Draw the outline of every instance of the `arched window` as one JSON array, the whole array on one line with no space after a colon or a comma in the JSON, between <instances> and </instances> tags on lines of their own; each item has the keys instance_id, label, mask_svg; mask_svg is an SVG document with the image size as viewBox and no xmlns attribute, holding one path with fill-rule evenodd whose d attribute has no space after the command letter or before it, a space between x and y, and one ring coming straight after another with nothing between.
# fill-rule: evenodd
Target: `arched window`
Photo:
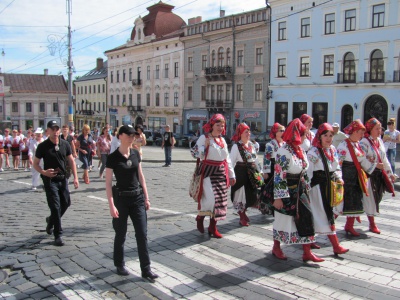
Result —
<instances>
[{"instance_id":1,"label":"arched window","mask_svg":"<svg viewBox=\"0 0 400 300\"><path fill-rule=\"evenodd\" d=\"M353 108L352 106L347 104L342 107L341 116L341 126L342 130L344 128L348 125L353 121Z\"/></svg>"},{"instance_id":2,"label":"arched window","mask_svg":"<svg viewBox=\"0 0 400 300\"><path fill-rule=\"evenodd\" d=\"M214 67L215 67L215 50L212 51L211 60L211 66Z\"/></svg>"},{"instance_id":3,"label":"arched window","mask_svg":"<svg viewBox=\"0 0 400 300\"><path fill-rule=\"evenodd\" d=\"M384 82L385 75L384 68L384 63L382 51L378 49L379 50L374 50L371 55L370 62L370 82Z\"/></svg>"},{"instance_id":4,"label":"arched window","mask_svg":"<svg viewBox=\"0 0 400 300\"><path fill-rule=\"evenodd\" d=\"M381 122L383 127L387 128L388 110L388 105L386 99L381 96L382 95L374 94L376 95L372 95L365 101L364 112L364 117L363 122L365 122L374 117L375 118L377 119Z\"/></svg>"},{"instance_id":5,"label":"arched window","mask_svg":"<svg viewBox=\"0 0 400 300\"><path fill-rule=\"evenodd\" d=\"M224 50L221 46L218 50L218 67L220 67L224 66Z\"/></svg>"},{"instance_id":6,"label":"arched window","mask_svg":"<svg viewBox=\"0 0 400 300\"><path fill-rule=\"evenodd\" d=\"M226 65L229 66L231 65L231 55L230 48L227 48L226 55Z\"/></svg>"},{"instance_id":7,"label":"arched window","mask_svg":"<svg viewBox=\"0 0 400 300\"><path fill-rule=\"evenodd\" d=\"M355 83L356 81L355 62L354 54L351 52L349 52L345 54L343 64L343 83Z\"/></svg>"}]
</instances>

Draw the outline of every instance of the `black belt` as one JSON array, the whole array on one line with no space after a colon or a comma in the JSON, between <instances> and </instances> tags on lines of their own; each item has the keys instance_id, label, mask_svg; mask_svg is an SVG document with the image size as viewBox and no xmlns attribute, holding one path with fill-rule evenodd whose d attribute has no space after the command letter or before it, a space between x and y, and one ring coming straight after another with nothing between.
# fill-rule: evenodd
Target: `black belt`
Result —
<instances>
[{"instance_id":1,"label":"black belt","mask_svg":"<svg viewBox=\"0 0 400 300\"><path fill-rule=\"evenodd\" d=\"M135 189L137 190L122 190L118 189L118 196L123 197L134 197L140 195L142 192L143 191L139 188Z\"/></svg>"}]
</instances>

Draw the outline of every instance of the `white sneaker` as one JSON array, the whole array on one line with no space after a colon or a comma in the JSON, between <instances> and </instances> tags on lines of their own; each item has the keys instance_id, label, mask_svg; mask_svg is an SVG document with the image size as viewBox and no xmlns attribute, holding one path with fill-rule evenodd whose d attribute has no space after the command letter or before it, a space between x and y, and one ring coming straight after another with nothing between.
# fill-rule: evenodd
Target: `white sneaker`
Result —
<instances>
[{"instance_id":1,"label":"white sneaker","mask_svg":"<svg viewBox=\"0 0 400 300\"><path fill-rule=\"evenodd\" d=\"M2 168L0 168L0 172L3 172L5 170Z\"/></svg>"},{"instance_id":2,"label":"white sneaker","mask_svg":"<svg viewBox=\"0 0 400 300\"><path fill-rule=\"evenodd\" d=\"M28 172L28 169L26 168L23 170L26 172Z\"/></svg>"},{"instance_id":3,"label":"white sneaker","mask_svg":"<svg viewBox=\"0 0 400 300\"><path fill-rule=\"evenodd\" d=\"M32 187L32 191L36 191L38 189L36 187Z\"/></svg>"}]
</instances>

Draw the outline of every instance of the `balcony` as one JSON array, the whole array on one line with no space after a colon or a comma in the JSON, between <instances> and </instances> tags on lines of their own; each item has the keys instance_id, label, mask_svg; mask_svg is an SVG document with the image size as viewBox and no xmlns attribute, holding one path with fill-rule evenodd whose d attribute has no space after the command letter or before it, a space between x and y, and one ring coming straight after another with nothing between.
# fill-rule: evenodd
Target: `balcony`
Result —
<instances>
[{"instance_id":1,"label":"balcony","mask_svg":"<svg viewBox=\"0 0 400 300\"><path fill-rule=\"evenodd\" d=\"M90 116L95 114L96 113L92 110L79 110L75 113L81 115L86 115Z\"/></svg>"},{"instance_id":2,"label":"balcony","mask_svg":"<svg viewBox=\"0 0 400 300\"><path fill-rule=\"evenodd\" d=\"M141 79L133 79L132 81L132 85L138 87L136 88L140 88L142 84L142 83Z\"/></svg>"},{"instance_id":3,"label":"balcony","mask_svg":"<svg viewBox=\"0 0 400 300\"><path fill-rule=\"evenodd\" d=\"M219 67L208 67L205 69L205 73L206 79L211 81L226 80L230 80L232 77L232 68L229 66L221 66Z\"/></svg>"},{"instance_id":4,"label":"balcony","mask_svg":"<svg viewBox=\"0 0 400 300\"><path fill-rule=\"evenodd\" d=\"M357 73L353 72L355 73L337 73L337 84L354 83L356 83Z\"/></svg>"},{"instance_id":5,"label":"balcony","mask_svg":"<svg viewBox=\"0 0 400 300\"><path fill-rule=\"evenodd\" d=\"M226 109L231 108L231 104L232 104L231 100L206 100L206 108L207 108Z\"/></svg>"},{"instance_id":6,"label":"balcony","mask_svg":"<svg viewBox=\"0 0 400 300\"><path fill-rule=\"evenodd\" d=\"M394 71L393 74L393 82L400 82L400 70L396 70L398 71Z\"/></svg>"},{"instance_id":7,"label":"balcony","mask_svg":"<svg viewBox=\"0 0 400 300\"><path fill-rule=\"evenodd\" d=\"M384 83L385 81L385 72L383 71L377 71L375 72L364 72L364 83Z\"/></svg>"},{"instance_id":8,"label":"balcony","mask_svg":"<svg viewBox=\"0 0 400 300\"><path fill-rule=\"evenodd\" d=\"M127 111L131 113L141 111L143 111L142 107L140 106L127 106Z\"/></svg>"}]
</instances>

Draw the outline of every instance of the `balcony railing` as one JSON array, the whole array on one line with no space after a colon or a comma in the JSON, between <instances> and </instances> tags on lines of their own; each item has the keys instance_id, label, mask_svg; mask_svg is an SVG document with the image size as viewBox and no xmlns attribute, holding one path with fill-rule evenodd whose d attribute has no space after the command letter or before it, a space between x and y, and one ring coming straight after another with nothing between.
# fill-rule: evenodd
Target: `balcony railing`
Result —
<instances>
[{"instance_id":1,"label":"balcony railing","mask_svg":"<svg viewBox=\"0 0 400 300\"><path fill-rule=\"evenodd\" d=\"M206 100L206 108L231 108L231 100L212 100L208 99L210 100Z\"/></svg>"},{"instance_id":2,"label":"balcony railing","mask_svg":"<svg viewBox=\"0 0 400 300\"><path fill-rule=\"evenodd\" d=\"M355 73L337 73L337 82L338 84L349 83L356 83L357 73L353 72Z\"/></svg>"},{"instance_id":3,"label":"balcony railing","mask_svg":"<svg viewBox=\"0 0 400 300\"><path fill-rule=\"evenodd\" d=\"M205 75L208 80L226 80L226 79L231 77L232 73L232 69L231 66L220 66L218 67L209 67L205 68Z\"/></svg>"},{"instance_id":4,"label":"balcony railing","mask_svg":"<svg viewBox=\"0 0 400 300\"><path fill-rule=\"evenodd\" d=\"M393 82L400 82L400 70L396 70L398 71L394 71L393 74Z\"/></svg>"},{"instance_id":5,"label":"balcony railing","mask_svg":"<svg viewBox=\"0 0 400 300\"><path fill-rule=\"evenodd\" d=\"M129 112L143 111L142 107L140 106L127 106L128 113Z\"/></svg>"},{"instance_id":6,"label":"balcony railing","mask_svg":"<svg viewBox=\"0 0 400 300\"><path fill-rule=\"evenodd\" d=\"M133 79L132 81L132 85L135 86L141 86L142 84L142 83L141 79Z\"/></svg>"},{"instance_id":7,"label":"balcony railing","mask_svg":"<svg viewBox=\"0 0 400 300\"><path fill-rule=\"evenodd\" d=\"M385 72L383 71L379 71L377 72L364 72L364 83L381 83L385 82Z\"/></svg>"},{"instance_id":8,"label":"balcony railing","mask_svg":"<svg viewBox=\"0 0 400 300\"><path fill-rule=\"evenodd\" d=\"M78 109L77 114L84 115L93 115L96 113L92 110L81 110L79 111Z\"/></svg>"}]
</instances>

